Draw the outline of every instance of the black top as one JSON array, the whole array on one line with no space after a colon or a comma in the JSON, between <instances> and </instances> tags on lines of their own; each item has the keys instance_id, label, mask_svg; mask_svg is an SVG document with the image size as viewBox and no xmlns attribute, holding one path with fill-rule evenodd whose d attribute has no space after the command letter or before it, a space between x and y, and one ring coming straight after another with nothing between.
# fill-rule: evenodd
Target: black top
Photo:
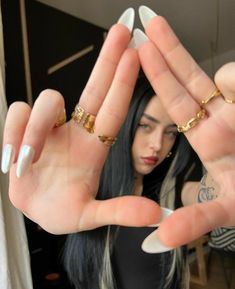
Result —
<instances>
[{"instance_id":1,"label":"black top","mask_svg":"<svg viewBox=\"0 0 235 289\"><path fill-rule=\"evenodd\" d=\"M149 254L142 251L141 246L143 241L155 228L142 228L120 227L113 254L113 271L116 281L117 289L151 289L162 288L171 264L170 257L170 252L158 254Z\"/></svg>"},{"instance_id":2,"label":"black top","mask_svg":"<svg viewBox=\"0 0 235 289\"><path fill-rule=\"evenodd\" d=\"M172 251L161 253L152 254L146 253L140 248L143 241L152 231L156 230L156 228L148 227L141 228L125 227L120 227L115 242L112 260L113 271L116 282L116 289L163 289L167 275L171 267L172 261ZM175 190L176 197L175 198L175 208L182 206L181 199L181 192L182 186L185 181L185 177L189 171L187 167L177 178ZM187 177L187 181L199 181L202 174L202 169L201 164L198 158L192 160L195 165L191 168L190 173ZM168 289L179 289L181 285L176 273ZM152 196L145 196L154 199Z\"/></svg>"}]
</instances>

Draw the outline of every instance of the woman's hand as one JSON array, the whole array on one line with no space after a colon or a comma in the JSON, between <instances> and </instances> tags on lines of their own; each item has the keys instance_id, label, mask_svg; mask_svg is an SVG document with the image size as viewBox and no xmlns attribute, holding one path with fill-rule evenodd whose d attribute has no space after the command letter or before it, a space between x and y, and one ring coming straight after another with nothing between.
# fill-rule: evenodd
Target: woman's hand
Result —
<instances>
[{"instance_id":1,"label":"woman's hand","mask_svg":"<svg viewBox=\"0 0 235 289\"><path fill-rule=\"evenodd\" d=\"M49 232L60 234L82 231L108 224L120 224L134 226L157 222L160 212L159 207L152 201L139 197L128 197L118 198L102 201L95 200L102 168L110 148L99 140L98 135L115 137L126 115L135 84L139 69L139 59L136 49L127 48L130 38L130 32L126 26L132 29L134 19L132 10L129 15L124 15L118 23L111 28L89 80L79 100L79 104L86 112L96 116L94 133L90 133L81 125L72 120L59 127L55 127L56 122L63 116L64 106L63 98L58 92L50 90L43 91L36 101L32 110L26 103L14 103L9 109L6 121L4 135L4 147L9 149L9 143L14 149L13 163L10 170L10 178L9 193L12 203L27 216ZM7 151L3 155L3 170L8 171ZM23 146L24 155L20 154L20 150Z\"/></svg>"},{"instance_id":2,"label":"woman's hand","mask_svg":"<svg viewBox=\"0 0 235 289\"><path fill-rule=\"evenodd\" d=\"M215 83L205 74L182 45L164 18L156 15L146 8L141 8L142 19L149 41L137 32L136 37L140 37L139 55L142 66L153 87L163 103L169 114L178 126L185 125L203 109L207 112L205 117L199 116L196 120L196 125L186 130L185 135L198 155L211 176L220 187L218 199L202 204L197 204L176 210L170 217L163 221L157 232L153 234L145 244L155 247L155 252L161 247L153 245L160 241L167 247L174 247L184 244L217 227L235 225L235 101L235 63L230 63L221 68L215 75ZM207 100L216 90L217 85L224 97L217 95L205 104L201 104L203 100Z\"/></svg>"}]
</instances>

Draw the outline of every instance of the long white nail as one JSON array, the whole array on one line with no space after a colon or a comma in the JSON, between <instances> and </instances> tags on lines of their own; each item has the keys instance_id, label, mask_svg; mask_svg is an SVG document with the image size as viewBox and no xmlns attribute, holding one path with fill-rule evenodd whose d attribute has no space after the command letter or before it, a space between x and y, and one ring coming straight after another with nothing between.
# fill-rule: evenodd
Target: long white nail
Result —
<instances>
[{"instance_id":1,"label":"long white nail","mask_svg":"<svg viewBox=\"0 0 235 289\"><path fill-rule=\"evenodd\" d=\"M20 151L20 153L18 159L16 173L17 177L19 178L21 177L26 173L33 161L34 155L35 155L35 151L31 146L27 145L23 145Z\"/></svg>"},{"instance_id":2,"label":"long white nail","mask_svg":"<svg viewBox=\"0 0 235 289\"><path fill-rule=\"evenodd\" d=\"M126 9L120 17L118 21L117 22L117 23L125 25L129 30L131 32L132 32L134 24L135 14L135 12L133 8L130 8Z\"/></svg>"},{"instance_id":3,"label":"long white nail","mask_svg":"<svg viewBox=\"0 0 235 289\"><path fill-rule=\"evenodd\" d=\"M139 16L142 24L144 28L146 27L148 23L153 17L157 16L157 14L152 10L146 6L143 5L139 7Z\"/></svg>"},{"instance_id":4,"label":"long white nail","mask_svg":"<svg viewBox=\"0 0 235 289\"><path fill-rule=\"evenodd\" d=\"M158 230L154 230L150 235L145 238L141 246L143 251L147 253L161 253L172 250L173 248L168 247L163 244L162 243L159 239L156 232Z\"/></svg>"},{"instance_id":5,"label":"long white nail","mask_svg":"<svg viewBox=\"0 0 235 289\"><path fill-rule=\"evenodd\" d=\"M137 28L138 29L134 29L133 36L132 40L130 41L129 46L129 48L131 44L132 46L132 47L137 49L138 48L144 43L148 41L149 41L149 39L145 33L141 30Z\"/></svg>"},{"instance_id":6,"label":"long white nail","mask_svg":"<svg viewBox=\"0 0 235 289\"><path fill-rule=\"evenodd\" d=\"M158 227L163 220L170 216L173 212L173 210L166 208L161 207L161 213L160 218L158 223L147 226L150 227Z\"/></svg>"},{"instance_id":7,"label":"long white nail","mask_svg":"<svg viewBox=\"0 0 235 289\"><path fill-rule=\"evenodd\" d=\"M6 144L3 149L2 155L1 168L2 172L4 173L8 173L12 164L14 155L14 150L13 145L9 144Z\"/></svg>"}]
</instances>

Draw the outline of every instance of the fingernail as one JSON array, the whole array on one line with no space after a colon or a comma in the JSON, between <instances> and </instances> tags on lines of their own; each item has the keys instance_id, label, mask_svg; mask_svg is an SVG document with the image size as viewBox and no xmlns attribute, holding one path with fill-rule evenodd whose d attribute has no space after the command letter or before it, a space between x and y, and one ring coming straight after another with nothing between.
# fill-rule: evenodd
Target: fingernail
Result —
<instances>
[{"instance_id":1,"label":"fingernail","mask_svg":"<svg viewBox=\"0 0 235 289\"><path fill-rule=\"evenodd\" d=\"M138 48L144 43L148 41L149 41L149 39L145 33L141 30L137 28L137 29L134 30L133 35L133 40L132 44L134 48Z\"/></svg>"},{"instance_id":2,"label":"fingernail","mask_svg":"<svg viewBox=\"0 0 235 289\"><path fill-rule=\"evenodd\" d=\"M146 6L143 5L139 7L139 16L142 24L144 28L146 27L148 23L153 17L157 16L157 14L152 10Z\"/></svg>"},{"instance_id":3,"label":"fingernail","mask_svg":"<svg viewBox=\"0 0 235 289\"><path fill-rule=\"evenodd\" d=\"M2 172L4 173L8 173L10 169L11 165L13 161L13 157L14 153L13 145L9 144L6 144L3 149L2 155L1 168Z\"/></svg>"},{"instance_id":4,"label":"fingernail","mask_svg":"<svg viewBox=\"0 0 235 289\"><path fill-rule=\"evenodd\" d=\"M166 208L161 207L161 213L160 218L158 223L147 226L150 227L158 227L163 220L170 216L173 212L173 210Z\"/></svg>"},{"instance_id":5,"label":"fingernail","mask_svg":"<svg viewBox=\"0 0 235 289\"><path fill-rule=\"evenodd\" d=\"M135 41L134 37L132 37L128 45L128 48L136 48Z\"/></svg>"},{"instance_id":6,"label":"fingernail","mask_svg":"<svg viewBox=\"0 0 235 289\"><path fill-rule=\"evenodd\" d=\"M35 152L35 151L31 146L27 145L23 145L20 151L20 153L18 159L16 173L17 177L19 178L21 177L26 173L33 161L34 156Z\"/></svg>"},{"instance_id":7,"label":"fingernail","mask_svg":"<svg viewBox=\"0 0 235 289\"><path fill-rule=\"evenodd\" d=\"M149 253L161 253L172 250L173 248L168 247L163 244L159 239L156 232L158 230L156 230L150 234L150 235L145 238L143 242L141 247L144 252Z\"/></svg>"},{"instance_id":8,"label":"fingernail","mask_svg":"<svg viewBox=\"0 0 235 289\"><path fill-rule=\"evenodd\" d=\"M117 23L125 25L129 30L131 32L132 32L134 24L135 14L135 12L133 8L130 8L126 9L120 17Z\"/></svg>"}]
</instances>

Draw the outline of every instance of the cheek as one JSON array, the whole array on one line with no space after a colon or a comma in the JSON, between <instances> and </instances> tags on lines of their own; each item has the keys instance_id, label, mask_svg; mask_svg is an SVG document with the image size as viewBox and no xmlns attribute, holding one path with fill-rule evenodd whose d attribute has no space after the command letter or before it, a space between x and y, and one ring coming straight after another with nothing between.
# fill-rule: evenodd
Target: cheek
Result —
<instances>
[{"instance_id":1,"label":"cheek","mask_svg":"<svg viewBox=\"0 0 235 289\"><path fill-rule=\"evenodd\" d=\"M138 155L143 145L143 139L140 135L140 134L137 133L134 139L132 146L132 156L134 157Z\"/></svg>"},{"instance_id":2,"label":"cheek","mask_svg":"<svg viewBox=\"0 0 235 289\"><path fill-rule=\"evenodd\" d=\"M164 147L162 151L163 151L164 157L170 152L175 142L175 138L174 140L167 140L169 139L165 140Z\"/></svg>"}]
</instances>

